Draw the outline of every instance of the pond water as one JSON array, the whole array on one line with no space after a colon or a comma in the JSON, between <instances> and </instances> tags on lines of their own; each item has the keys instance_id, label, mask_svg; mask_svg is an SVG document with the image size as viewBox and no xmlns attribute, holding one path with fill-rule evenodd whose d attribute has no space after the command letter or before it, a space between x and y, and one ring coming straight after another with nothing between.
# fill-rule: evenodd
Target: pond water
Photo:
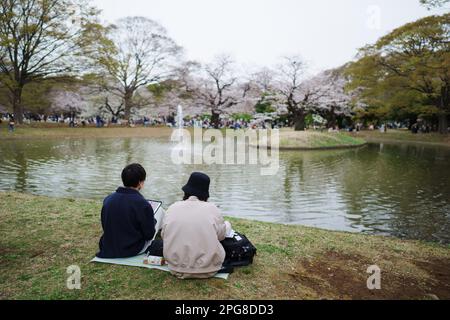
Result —
<instances>
[{"instance_id":1,"label":"pond water","mask_svg":"<svg viewBox=\"0 0 450 320\"><path fill-rule=\"evenodd\" d=\"M192 171L203 171L212 177L211 201L219 205L225 215L271 222L312 226L328 229L375 234L450 243L450 148L391 144L372 144L359 149L335 151L280 152L280 170L277 176L261 176L259 166L215 165L210 166L194 165L182 166L171 164L171 143L161 140L133 138L129 139L105 139L0 141L0 190L11 190L55 197L85 198L101 200L121 184L120 175L122 167L133 162L139 162L147 169L148 177L144 194L147 198L163 200L165 207L182 198L181 186L185 183Z\"/></svg>"}]
</instances>

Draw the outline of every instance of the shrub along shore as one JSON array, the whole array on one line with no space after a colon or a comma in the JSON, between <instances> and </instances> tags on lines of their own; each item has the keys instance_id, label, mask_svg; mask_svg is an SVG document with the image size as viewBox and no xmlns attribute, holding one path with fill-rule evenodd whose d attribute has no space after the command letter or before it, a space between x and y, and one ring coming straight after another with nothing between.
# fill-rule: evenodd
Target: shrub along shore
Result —
<instances>
[{"instance_id":1,"label":"shrub along shore","mask_svg":"<svg viewBox=\"0 0 450 320\"><path fill-rule=\"evenodd\" d=\"M101 201L73 199L59 199L0 191L0 299L323 299L450 299L450 247L417 241L406 241L392 238L330 231L298 226L291 226L250 221L230 218L235 228L249 237L257 247L258 253L253 266L237 269L227 281L218 279L181 281L162 271L119 266L94 264L89 262L96 253L101 232L100 217ZM70 291L66 288L67 268L71 265L78 265L81 269L81 290ZM371 264L381 267L381 290L367 290L368 268Z\"/></svg>"}]
</instances>

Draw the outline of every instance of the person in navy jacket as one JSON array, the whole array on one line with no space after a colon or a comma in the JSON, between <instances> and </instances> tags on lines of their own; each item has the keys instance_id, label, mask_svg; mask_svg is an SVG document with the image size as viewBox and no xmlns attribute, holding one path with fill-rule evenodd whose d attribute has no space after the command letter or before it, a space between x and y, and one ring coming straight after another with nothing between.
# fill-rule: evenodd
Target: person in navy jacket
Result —
<instances>
[{"instance_id":1,"label":"person in navy jacket","mask_svg":"<svg viewBox=\"0 0 450 320\"><path fill-rule=\"evenodd\" d=\"M99 243L100 250L96 257L108 259L133 257L142 253L147 249L155 235L155 227L157 223L154 214L153 209L149 202L141 195L140 190L143 189L146 178L146 171L140 164L131 164L124 169L122 173L122 179L124 187L119 187L116 192L105 198L101 212L101 221L103 230L103 234Z\"/></svg>"}]
</instances>

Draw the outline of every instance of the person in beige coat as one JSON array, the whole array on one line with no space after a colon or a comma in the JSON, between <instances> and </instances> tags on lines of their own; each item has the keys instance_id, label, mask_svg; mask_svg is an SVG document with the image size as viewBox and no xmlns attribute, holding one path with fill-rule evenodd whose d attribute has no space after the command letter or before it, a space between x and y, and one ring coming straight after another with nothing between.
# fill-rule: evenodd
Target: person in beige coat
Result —
<instances>
[{"instance_id":1,"label":"person in beige coat","mask_svg":"<svg viewBox=\"0 0 450 320\"><path fill-rule=\"evenodd\" d=\"M219 209L213 203L208 203L210 178L202 173L192 173L188 183L182 188L185 193L184 200L171 205L166 213L161 234L164 242L164 256L172 274L181 279L190 279L195 278L200 279L213 277L222 267L225 257L225 251L220 241L225 239L227 231L231 229L229 222L225 222Z\"/></svg>"}]
</instances>

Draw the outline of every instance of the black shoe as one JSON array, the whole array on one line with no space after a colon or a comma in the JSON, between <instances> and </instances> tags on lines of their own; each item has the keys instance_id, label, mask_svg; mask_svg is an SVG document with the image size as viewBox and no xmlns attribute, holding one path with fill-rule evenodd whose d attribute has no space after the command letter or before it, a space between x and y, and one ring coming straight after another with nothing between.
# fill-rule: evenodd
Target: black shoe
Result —
<instances>
[{"instance_id":1,"label":"black shoe","mask_svg":"<svg viewBox=\"0 0 450 320\"><path fill-rule=\"evenodd\" d=\"M217 272L220 273L226 273L230 274L234 272L234 268L231 266L222 266L222 269Z\"/></svg>"}]
</instances>

